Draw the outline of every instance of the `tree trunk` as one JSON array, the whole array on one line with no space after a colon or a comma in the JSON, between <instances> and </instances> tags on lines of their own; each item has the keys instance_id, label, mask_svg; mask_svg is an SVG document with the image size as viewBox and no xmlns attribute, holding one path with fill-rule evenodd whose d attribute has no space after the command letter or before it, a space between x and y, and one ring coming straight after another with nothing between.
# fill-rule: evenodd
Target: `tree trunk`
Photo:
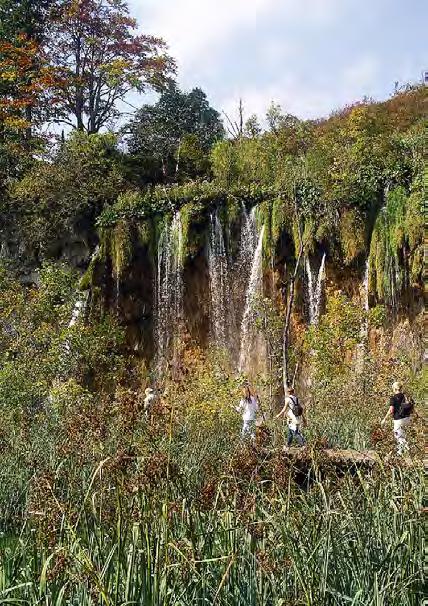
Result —
<instances>
[{"instance_id":1,"label":"tree trunk","mask_svg":"<svg viewBox=\"0 0 428 606\"><path fill-rule=\"evenodd\" d=\"M175 178L177 182L179 169L180 163L181 145L181 138L178 145L176 161L175 174Z\"/></svg>"},{"instance_id":2,"label":"tree trunk","mask_svg":"<svg viewBox=\"0 0 428 606\"><path fill-rule=\"evenodd\" d=\"M291 319L294 304L295 292L295 284L297 277L303 252L303 239L302 232L297 204L296 196L294 196L295 214L298 228L299 242L299 249L295 265L294 271L291 277L288 297L287 302L286 316L283 334L283 383L284 390L285 392L289 384L288 369L288 355L290 331Z\"/></svg>"}]
</instances>

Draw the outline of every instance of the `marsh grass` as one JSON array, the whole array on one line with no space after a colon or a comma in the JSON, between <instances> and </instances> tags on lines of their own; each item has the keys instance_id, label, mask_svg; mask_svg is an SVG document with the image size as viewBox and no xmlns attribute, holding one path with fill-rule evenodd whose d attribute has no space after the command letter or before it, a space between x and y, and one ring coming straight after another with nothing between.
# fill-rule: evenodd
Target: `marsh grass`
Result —
<instances>
[{"instance_id":1,"label":"marsh grass","mask_svg":"<svg viewBox=\"0 0 428 606\"><path fill-rule=\"evenodd\" d=\"M189 606L194 604L243 605L317 605L412 606L420 603L422 592L422 531L419 517L422 495L422 473L415 467L380 465L370 471L357 471L339 476L332 472L322 477L313 469L314 480L309 490L301 490L293 479L292 469L280 482L255 479L246 483L233 476L219 478L208 507L184 497L174 482L152 493L113 486L100 465L89 479L86 494L74 512L67 512L52 490L51 503L56 510L56 525L48 541L43 519L28 518L18 537L2 539L0 543L0 603L62 605L125 604Z\"/></svg>"}]
</instances>

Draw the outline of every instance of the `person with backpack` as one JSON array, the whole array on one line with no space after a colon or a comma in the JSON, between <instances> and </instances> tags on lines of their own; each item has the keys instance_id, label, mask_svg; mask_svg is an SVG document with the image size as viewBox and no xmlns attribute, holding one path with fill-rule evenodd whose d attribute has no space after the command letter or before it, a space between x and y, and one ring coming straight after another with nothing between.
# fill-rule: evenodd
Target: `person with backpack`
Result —
<instances>
[{"instance_id":1,"label":"person with backpack","mask_svg":"<svg viewBox=\"0 0 428 606\"><path fill-rule=\"evenodd\" d=\"M408 450L409 447L406 436L406 429L411 421L411 416L414 411L414 402L412 398L406 396L403 392L401 383L397 382L393 383L392 388L393 394L390 399L390 405L386 414L381 423L381 426L384 426L389 416L392 416L393 420L393 430L397 445L397 451L399 455Z\"/></svg>"},{"instance_id":2,"label":"person with backpack","mask_svg":"<svg viewBox=\"0 0 428 606\"><path fill-rule=\"evenodd\" d=\"M157 398L153 388L149 387L145 389L145 396L143 405L144 413L144 414L147 419L150 417L152 410Z\"/></svg>"},{"instance_id":3,"label":"person with backpack","mask_svg":"<svg viewBox=\"0 0 428 606\"><path fill-rule=\"evenodd\" d=\"M276 415L275 419L286 417L288 426L287 447L290 447L295 438L299 446L304 446L306 443L305 439L301 431L301 427L306 423L303 407L301 405L293 387L288 387L285 396L285 401L283 409Z\"/></svg>"},{"instance_id":4,"label":"person with backpack","mask_svg":"<svg viewBox=\"0 0 428 606\"><path fill-rule=\"evenodd\" d=\"M251 392L250 388L247 384L243 390L243 396L235 410L242 414L243 424L241 433L241 437L244 439L250 438L253 442L255 439L255 434L256 418L259 408L258 399Z\"/></svg>"}]
</instances>

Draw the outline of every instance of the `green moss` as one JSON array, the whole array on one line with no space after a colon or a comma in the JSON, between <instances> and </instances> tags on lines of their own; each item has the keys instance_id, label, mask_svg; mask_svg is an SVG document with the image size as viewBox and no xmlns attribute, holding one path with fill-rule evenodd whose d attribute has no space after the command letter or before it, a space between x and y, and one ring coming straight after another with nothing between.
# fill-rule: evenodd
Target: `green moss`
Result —
<instances>
[{"instance_id":1,"label":"green moss","mask_svg":"<svg viewBox=\"0 0 428 606\"><path fill-rule=\"evenodd\" d=\"M125 221L121 221L115 225L111 232L110 247L110 251L114 274L117 279L122 275L123 271L129 263L132 257L133 246L130 227L129 223Z\"/></svg>"},{"instance_id":2,"label":"green moss","mask_svg":"<svg viewBox=\"0 0 428 606\"><path fill-rule=\"evenodd\" d=\"M393 276L398 292L402 289L404 282L404 270L399 261L403 257L409 257L411 278L414 283L420 283L422 270L421 247L423 234L422 219L418 214L418 208L421 202L421 197L416 189L409 197L403 187L397 187L389 193L386 205L378 215L372 235L370 249L370 286L376 294L379 300L391 302L393 294L392 289Z\"/></svg>"},{"instance_id":3,"label":"green moss","mask_svg":"<svg viewBox=\"0 0 428 606\"><path fill-rule=\"evenodd\" d=\"M204 245L207 231L209 210L202 202L190 202L181 207L180 214L182 226L182 248L183 262L189 257L194 257Z\"/></svg>"},{"instance_id":4,"label":"green moss","mask_svg":"<svg viewBox=\"0 0 428 606\"><path fill-rule=\"evenodd\" d=\"M272 244L275 248L281 237L286 228L287 218L287 209L286 204L283 198L278 197L273 200L272 204L271 217L271 232Z\"/></svg>"},{"instance_id":5,"label":"green moss","mask_svg":"<svg viewBox=\"0 0 428 606\"><path fill-rule=\"evenodd\" d=\"M236 225L240 220L241 215L242 211L242 206L240 202L233 196L228 196L226 202L226 206L227 224L230 226Z\"/></svg>"},{"instance_id":6,"label":"green moss","mask_svg":"<svg viewBox=\"0 0 428 606\"><path fill-rule=\"evenodd\" d=\"M79 290L83 291L88 290L90 289L93 283L94 269L95 263L94 265L91 260L90 265L86 271L80 279L79 284Z\"/></svg>"},{"instance_id":7,"label":"green moss","mask_svg":"<svg viewBox=\"0 0 428 606\"><path fill-rule=\"evenodd\" d=\"M413 285L420 285L422 281L423 276L424 264L424 246L421 244L415 249L412 255L410 265L410 278Z\"/></svg>"},{"instance_id":8,"label":"green moss","mask_svg":"<svg viewBox=\"0 0 428 606\"><path fill-rule=\"evenodd\" d=\"M258 205L256 211L256 223L258 231L260 231L264 225L263 244L262 242L263 250L263 263L266 267L270 264L274 251L272 239L271 225L272 209L272 204L270 200L266 200Z\"/></svg>"},{"instance_id":9,"label":"green moss","mask_svg":"<svg viewBox=\"0 0 428 606\"><path fill-rule=\"evenodd\" d=\"M316 239L315 237L317 228L317 226L313 218L306 218L304 225L303 234L303 243L306 255L311 253L314 251ZM297 224L295 227L295 249L298 250L299 246L299 241L298 237Z\"/></svg>"},{"instance_id":10,"label":"green moss","mask_svg":"<svg viewBox=\"0 0 428 606\"><path fill-rule=\"evenodd\" d=\"M365 243L365 224L360 214L357 209L346 209L341 216L339 226L339 236L343 257L344 263L348 265L354 261L358 256L364 252L366 248Z\"/></svg>"}]
</instances>

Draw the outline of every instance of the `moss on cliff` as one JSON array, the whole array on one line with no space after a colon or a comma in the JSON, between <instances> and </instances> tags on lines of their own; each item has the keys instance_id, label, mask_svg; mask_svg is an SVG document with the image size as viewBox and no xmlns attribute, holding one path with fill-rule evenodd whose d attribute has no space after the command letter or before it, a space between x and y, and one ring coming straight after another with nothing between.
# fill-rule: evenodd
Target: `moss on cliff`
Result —
<instances>
[{"instance_id":1,"label":"moss on cliff","mask_svg":"<svg viewBox=\"0 0 428 606\"><path fill-rule=\"evenodd\" d=\"M422 190L420 181L416 181L410 196L403 187L397 187L389 192L385 206L379 213L373 230L370 249L369 284L370 290L375 293L379 300L393 302L406 284L406 280L410 280L414 283L419 284L421 280L422 264L422 253L423 223L421 210L422 200ZM410 276L406 274L410 269Z\"/></svg>"},{"instance_id":2,"label":"moss on cliff","mask_svg":"<svg viewBox=\"0 0 428 606\"><path fill-rule=\"evenodd\" d=\"M343 260L346 265L350 264L359 256L363 254L366 249L366 229L364 220L359 211L356 208L343 210L339 224L339 237Z\"/></svg>"}]
</instances>

